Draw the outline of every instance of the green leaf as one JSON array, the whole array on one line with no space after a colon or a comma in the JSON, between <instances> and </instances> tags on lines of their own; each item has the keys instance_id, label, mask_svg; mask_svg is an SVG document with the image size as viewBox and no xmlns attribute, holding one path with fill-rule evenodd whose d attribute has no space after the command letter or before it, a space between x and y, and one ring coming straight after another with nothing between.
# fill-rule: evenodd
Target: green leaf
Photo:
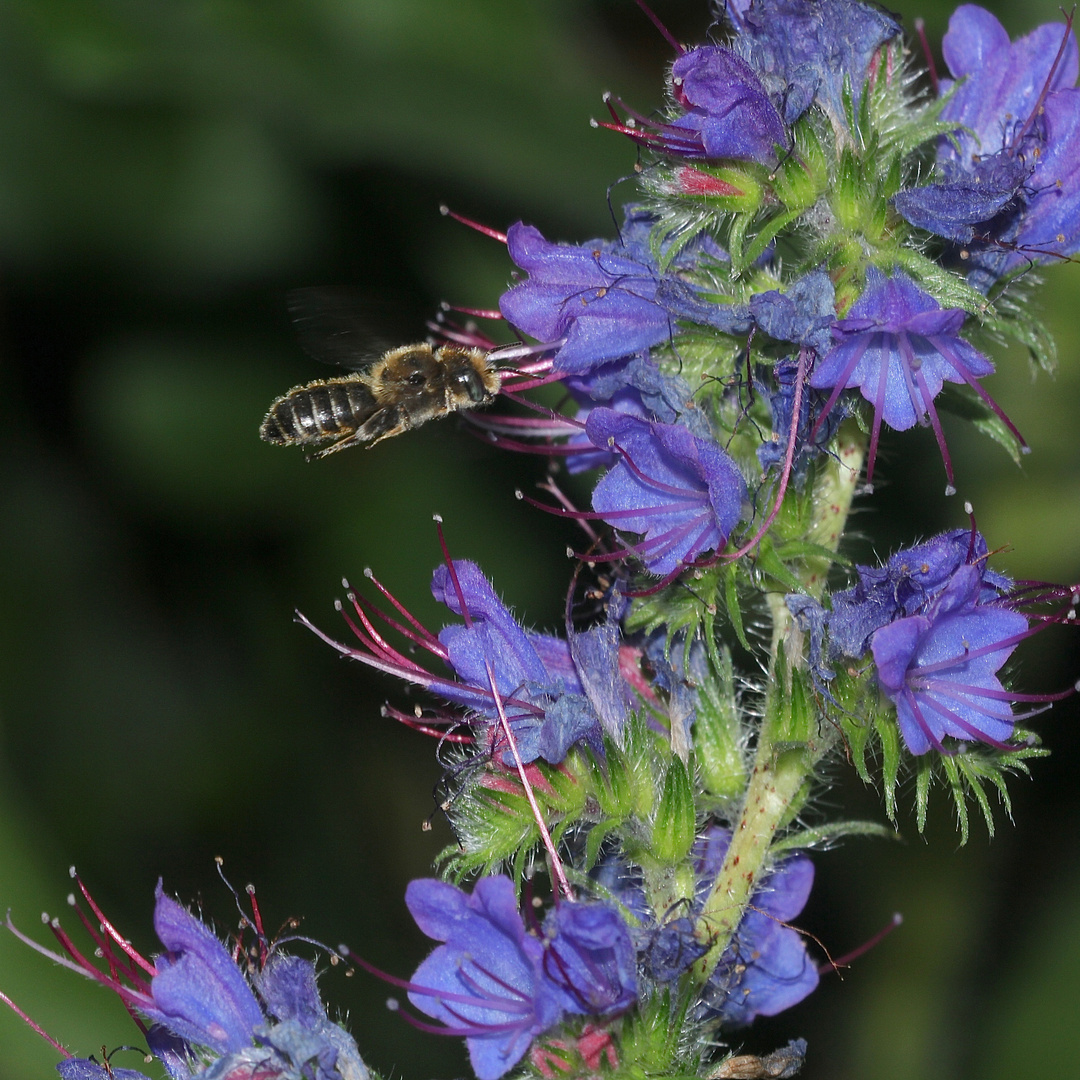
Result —
<instances>
[{"instance_id":1,"label":"green leaf","mask_svg":"<svg viewBox=\"0 0 1080 1080\"><path fill-rule=\"evenodd\" d=\"M866 836L899 841L900 836L895 829L877 822L854 820L850 821L840 821L790 834L772 845L769 852L773 855L778 855L795 850L802 850L830 843L835 840L849 836Z\"/></svg>"},{"instance_id":2,"label":"green leaf","mask_svg":"<svg viewBox=\"0 0 1080 1080\"><path fill-rule=\"evenodd\" d=\"M1028 448L1020 441L1016 435L971 386L954 384L946 382L937 400L939 409L968 420L977 429L1005 448L1015 463L1019 465Z\"/></svg>"},{"instance_id":3,"label":"green leaf","mask_svg":"<svg viewBox=\"0 0 1080 1080\"><path fill-rule=\"evenodd\" d=\"M737 566L733 563L724 568L724 595L726 608L731 625L741 646L749 652L753 651L745 633L737 586Z\"/></svg>"},{"instance_id":4,"label":"green leaf","mask_svg":"<svg viewBox=\"0 0 1080 1080\"><path fill-rule=\"evenodd\" d=\"M1040 369L1050 374L1056 372L1058 359L1056 342L1045 324L1032 313L1031 305L1023 306L1015 302L1008 293L997 299L997 315L983 319L983 326L988 331L1013 340L1027 348L1033 363Z\"/></svg>"}]
</instances>

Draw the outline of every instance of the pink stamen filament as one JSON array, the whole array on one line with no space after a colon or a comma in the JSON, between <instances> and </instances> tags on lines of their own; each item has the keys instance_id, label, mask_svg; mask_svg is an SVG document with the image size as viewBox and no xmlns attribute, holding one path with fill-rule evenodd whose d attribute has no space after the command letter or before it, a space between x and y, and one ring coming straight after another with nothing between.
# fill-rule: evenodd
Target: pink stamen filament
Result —
<instances>
[{"instance_id":1,"label":"pink stamen filament","mask_svg":"<svg viewBox=\"0 0 1080 1080\"><path fill-rule=\"evenodd\" d=\"M88 891L81 879L72 870L72 875L80 892L108 935L130 959L152 977L157 973L155 967L138 953L119 933L105 916Z\"/></svg>"},{"instance_id":2,"label":"pink stamen filament","mask_svg":"<svg viewBox=\"0 0 1080 1080\"><path fill-rule=\"evenodd\" d=\"M442 527L442 519L436 514L435 521L439 543L443 553L445 562L461 609L460 613L466 626L471 629L473 624L472 620L456 570L453 560L450 555Z\"/></svg>"},{"instance_id":3,"label":"pink stamen filament","mask_svg":"<svg viewBox=\"0 0 1080 1080\"><path fill-rule=\"evenodd\" d=\"M482 234L505 244L507 240L506 234L467 218L453 211L444 204L439 209L441 214L469 227Z\"/></svg>"},{"instance_id":4,"label":"pink stamen filament","mask_svg":"<svg viewBox=\"0 0 1080 1080\"><path fill-rule=\"evenodd\" d=\"M564 898L570 900L575 898L567 878L562 864L528 778L512 729L504 711L502 699L498 691L491 663L489 659L485 663L499 721L511 752L524 790L550 861L553 875Z\"/></svg>"},{"instance_id":5,"label":"pink stamen filament","mask_svg":"<svg viewBox=\"0 0 1080 1080\"><path fill-rule=\"evenodd\" d=\"M366 569L364 573L381 594L386 597L398 612L435 648L440 649L444 655L445 650L438 638L434 635L402 604L385 588L370 569Z\"/></svg>"},{"instance_id":6,"label":"pink stamen filament","mask_svg":"<svg viewBox=\"0 0 1080 1080\"><path fill-rule=\"evenodd\" d=\"M436 737L443 741L468 745L475 744L475 737L469 734L442 730L425 722L413 714L405 712L389 705L384 705L382 711L383 715L396 720L406 726L420 733ZM460 718L448 717L438 722L449 724L461 723Z\"/></svg>"},{"instance_id":7,"label":"pink stamen filament","mask_svg":"<svg viewBox=\"0 0 1080 1080\"><path fill-rule=\"evenodd\" d=\"M415 644L441 659L445 660L447 655L445 647L425 629L421 628L422 634L416 633L390 616L370 601L361 599L350 590L346 597L359 612L365 605L388 626Z\"/></svg>"},{"instance_id":8,"label":"pink stamen filament","mask_svg":"<svg viewBox=\"0 0 1080 1080\"><path fill-rule=\"evenodd\" d=\"M72 1054L50 1035L4 993L0 990L0 1002L4 1003L32 1029L66 1059L72 1058Z\"/></svg>"},{"instance_id":9,"label":"pink stamen filament","mask_svg":"<svg viewBox=\"0 0 1080 1080\"><path fill-rule=\"evenodd\" d=\"M720 555L724 561L733 561L740 558L754 548L766 534L780 512L794 460L803 391L806 379L807 348L800 348L793 401L792 420L777 494L771 511L753 538L733 553Z\"/></svg>"},{"instance_id":10,"label":"pink stamen filament","mask_svg":"<svg viewBox=\"0 0 1080 1080\"><path fill-rule=\"evenodd\" d=\"M644 0L636 0L637 5L678 55L683 55L685 50L656 15L644 2Z\"/></svg>"},{"instance_id":11,"label":"pink stamen filament","mask_svg":"<svg viewBox=\"0 0 1080 1080\"><path fill-rule=\"evenodd\" d=\"M819 966L818 971L819 975L824 975L850 965L852 961L860 957L875 947L898 927L902 924L903 919L900 913L895 913L890 921L880 930L864 943L841 957Z\"/></svg>"}]
</instances>

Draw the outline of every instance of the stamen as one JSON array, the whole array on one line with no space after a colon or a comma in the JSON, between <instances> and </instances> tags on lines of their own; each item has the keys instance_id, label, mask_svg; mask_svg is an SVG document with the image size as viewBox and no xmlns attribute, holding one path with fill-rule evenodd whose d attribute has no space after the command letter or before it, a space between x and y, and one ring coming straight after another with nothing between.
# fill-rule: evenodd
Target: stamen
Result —
<instances>
[{"instance_id":1,"label":"stamen","mask_svg":"<svg viewBox=\"0 0 1080 1080\"><path fill-rule=\"evenodd\" d=\"M467 218L453 211L447 205L443 204L439 207L440 214L450 217L482 234L505 244L507 240L506 234Z\"/></svg>"}]
</instances>

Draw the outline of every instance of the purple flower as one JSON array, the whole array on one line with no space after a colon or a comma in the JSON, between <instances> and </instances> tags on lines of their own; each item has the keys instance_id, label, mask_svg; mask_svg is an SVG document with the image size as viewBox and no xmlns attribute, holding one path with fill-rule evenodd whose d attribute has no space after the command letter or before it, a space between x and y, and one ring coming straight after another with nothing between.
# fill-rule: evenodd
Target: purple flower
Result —
<instances>
[{"instance_id":1,"label":"purple flower","mask_svg":"<svg viewBox=\"0 0 1080 1080\"><path fill-rule=\"evenodd\" d=\"M1013 730L1012 695L1005 691L996 674L1028 630L1027 617L1001 603L983 602L984 586L980 567L965 565L956 570L948 584L922 613L893 621L874 632L871 645L881 689L895 704L901 733L910 752L920 756L932 747L944 753L943 739L947 736L966 741L979 740L1004 750Z\"/></svg>"},{"instance_id":2,"label":"purple flower","mask_svg":"<svg viewBox=\"0 0 1080 1080\"><path fill-rule=\"evenodd\" d=\"M136 953L107 920L79 880L78 886L93 915L78 913L88 928L100 923L101 931L95 935L95 954L104 960L104 969L94 966L53 919L49 923L65 954L47 950L17 930L8 918L7 927L21 940L57 962L113 989L128 1008L153 1022L145 1031L147 1044L173 1080L191 1080L196 1076L259 1076L269 1080L368 1080L368 1072L349 1033L329 1021L316 989L314 968L309 961L280 954L265 940L256 910L251 925L257 928L265 964L254 977L261 1004L241 967L208 927L157 886L153 925L166 951L150 961ZM139 1080L142 1075L131 1070L106 1069L87 1059L70 1059L57 1067L64 1080L107 1080L108 1076Z\"/></svg>"},{"instance_id":3,"label":"purple flower","mask_svg":"<svg viewBox=\"0 0 1080 1080\"><path fill-rule=\"evenodd\" d=\"M555 371L565 374L583 374L600 363L628 356L668 339L676 331L669 311L655 300L658 275L653 267L630 258L619 245L597 240L580 245L557 244L545 240L536 228L518 223L508 229L508 250L513 261L530 275L527 280L504 293L500 300L501 312L514 327L542 342L562 343L555 358Z\"/></svg>"},{"instance_id":4,"label":"purple flower","mask_svg":"<svg viewBox=\"0 0 1080 1080\"><path fill-rule=\"evenodd\" d=\"M506 876L480 878L470 895L451 885L429 878L409 883L405 901L422 932L442 943L424 960L409 983L409 999L415 1007L446 1025L446 1033L464 1035L474 1071L480 1080L497 1080L520 1060L534 1038L557 1024L566 1012L609 1015L627 1008L637 997L628 930L614 909L601 904L563 903L545 922L544 940L528 932L517 905L513 883Z\"/></svg>"},{"instance_id":5,"label":"purple flower","mask_svg":"<svg viewBox=\"0 0 1080 1080\"><path fill-rule=\"evenodd\" d=\"M624 1012L637 1002L637 956L630 933L622 917L613 905L602 902L562 902L550 911L543 923L544 940L548 944L543 968L548 980L562 991L563 1008L569 1013L608 1017Z\"/></svg>"},{"instance_id":6,"label":"purple flower","mask_svg":"<svg viewBox=\"0 0 1080 1080\"><path fill-rule=\"evenodd\" d=\"M806 855L795 855L780 860L759 880L750 898L750 905L702 995L705 1011L729 1025L747 1025L758 1015L772 1016L798 1003L818 986L818 971L806 950L804 937L785 923L796 917L806 904L814 879L814 865ZM678 979L708 948L694 936L694 922L721 869L731 838L731 830L712 824L694 846L695 899L690 913L667 913L661 922L647 905L639 874L628 870L619 859L608 860L598 871L599 880L642 922L636 938L648 972L660 984Z\"/></svg>"},{"instance_id":7,"label":"purple flower","mask_svg":"<svg viewBox=\"0 0 1080 1080\"><path fill-rule=\"evenodd\" d=\"M602 754L604 731L619 742L626 716L626 694L618 674L618 627L610 623L573 636L569 643L551 636L525 633L496 594L475 563L456 559L452 576L448 566L439 566L433 575L432 594L457 614L469 613L467 624L446 626L439 635L447 661L461 682L441 685L440 692L452 701L471 706L494 720L498 714L490 689L489 667L493 673L505 714L512 727L523 762L541 758L557 765L575 742L583 741ZM501 730L493 725L494 744L509 762L513 760L505 746Z\"/></svg>"},{"instance_id":8,"label":"purple flower","mask_svg":"<svg viewBox=\"0 0 1080 1080\"><path fill-rule=\"evenodd\" d=\"M301 616L299 620L340 653L426 689L470 711L466 720L481 731L486 750L510 766L516 761L501 722L505 717L524 763L541 758L555 765L562 761L571 746L582 741L601 756L605 734L620 744L630 695L618 672L618 627L611 625L571 634L570 640L525 631L499 598L477 565L464 559L437 567L432 580L432 595L465 621L444 627L436 638L368 572L371 580L403 618L400 622L350 591L349 598L358 621L346 613L346 620L360 642L359 649L333 640ZM448 666L457 678L431 673L408 651L395 646L375 627L374 615ZM418 724L415 716L387 707L384 712L432 734L431 722L460 728L462 717L447 712ZM473 742L471 735L456 733L443 736L459 742Z\"/></svg>"},{"instance_id":9,"label":"purple flower","mask_svg":"<svg viewBox=\"0 0 1080 1080\"><path fill-rule=\"evenodd\" d=\"M875 631L896 620L916 614L928 607L963 566L977 567L981 575L982 588L981 600L988 601L1004 595L1012 585L1008 578L989 569L987 562L989 548L982 535L970 529L957 529L942 533L919 545L895 553L880 567L856 565L858 581L854 587L833 594L831 611L827 620L831 657L847 656L857 659L865 654Z\"/></svg>"},{"instance_id":10,"label":"purple flower","mask_svg":"<svg viewBox=\"0 0 1080 1080\"><path fill-rule=\"evenodd\" d=\"M798 1003L817 987L819 979L817 968L806 952L805 938L785 923L799 915L808 900L814 879L814 865L808 856L799 854L780 860L756 885L748 907L729 947L706 987L706 1001L724 1022L734 1025L749 1025L758 1015L773 1016ZM710 891L730 845L731 831L714 824L696 844L698 895L702 900Z\"/></svg>"},{"instance_id":11,"label":"purple flower","mask_svg":"<svg viewBox=\"0 0 1080 1080\"><path fill-rule=\"evenodd\" d=\"M154 928L166 951L155 958L156 973L151 982L151 1001L140 1005L140 1011L193 1045L209 1047L220 1055L251 1045L254 1029L264 1021L262 1009L232 957L212 931L180 904L166 895L159 880L155 894Z\"/></svg>"},{"instance_id":12,"label":"purple flower","mask_svg":"<svg viewBox=\"0 0 1080 1080\"><path fill-rule=\"evenodd\" d=\"M642 534L643 539L627 548L641 559L651 573L668 576L708 552L722 548L736 523L741 519L746 486L737 464L719 445L692 435L685 427L650 422L606 409L592 410L585 427L594 446L614 450L620 461L599 481L593 493L592 505L599 516L620 530Z\"/></svg>"},{"instance_id":13,"label":"purple flower","mask_svg":"<svg viewBox=\"0 0 1080 1080\"><path fill-rule=\"evenodd\" d=\"M135 1070L115 1067L111 1065L107 1067L93 1060L71 1057L57 1064L56 1070L64 1080L149 1080L145 1075Z\"/></svg>"},{"instance_id":14,"label":"purple flower","mask_svg":"<svg viewBox=\"0 0 1080 1080\"><path fill-rule=\"evenodd\" d=\"M881 8L855 0L728 0L727 10L738 32L731 47L749 62L774 100L783 101L784 122L792 125L815 101L836 125L846 127L847 120L843 103L844 81L849 78L856 109L880 47L900 32L900 24Z\"/></svg>"},{"instance_id":15,"label":"purple flower","mask_svg":"<svg viewBox=\"0 0 1080 1080\"><path fill-rule=\"evenodd\" d=\"M1075 89L1078 67L1076 40L1063 24L1045 24L1014 44L993 14L975 5L961 5L953 15L943 42L944 57L959 87L949 80L942 81L941 93L954 91L941 116L958 124L953 139L940 139L938 150L938 180L895 196L896 208L914 225L973 248L967 252L971 281L985 291L998 278L1038 262L1080 250L1080 90Z\"/></svg>"},{"instance_id":16,"label":"purple flower","mask_svg":"<svg viewBox=\"0 0 1080 1080\"><path fill-rule=\"evenodd\" d=\"M863 397L873 405L874 415L867 474L871 481L882 420L898 432L911 428L917 422L932 425L945 463L950 489L953 481L952 468L933 401L945 381L970 384L984 397L988 397L975 380L994 371L992 363L958 335L966 315L961 309L943 309L901 272L887 279L875 267L868 268L866 289L851 309L848 317L836 323L832 332L837 345L817 364L809 383L817 389L833 388L825 408L826 415L844 389L859 387Z\"/></svg>"},{"instance_id":17,"label":"purple flower","mask_svg":"<svg viewBox=\"0 0 1080 1080\"><path fill-rule=\"evenodd\" d=\"M815 270L798 279L783 293L778 290L771 290L754 295L749 302L749 309L755 326L776 340L810 348L822 356L832 348L832 327L835 321L835 290L828 274L821 270Z\"/></svg>"},{"instance_id":18,"label":"purple flower","mask_svg":"<svg viewBox=\"0 0 1080 1080\"><path fill-rule=\"evenodd\" d=\"M553 370L560 375L585 375L601 364L631 356L668 339L678 332L677 319L704 322L724 330L744 324L743 310L700 301L692 287L673 275L661 275L647 239L654 217L630 207L623 236L618 242L592 240L578 246L548 242L535 227L516 222L507 232L508 251L514 262L529 274L528 279L507 291L500 299L500 311L514 327L557 349ZM688 269L703 257L719 262L728 258L705 234L693 240L671 263L672 270Z\"/></svg>"},{"instance_id":19,"label":"purple flower","mask_svg":"<svg viewBox=\"0 0 1080 1080\"><path fill-rule=\"evenodd\" d=\"M767 165L776 163L778 147L782 150L788 146L789 138L782 119L750 65L730 50L721 46L702 46L683 53L672 67L672 82L675 100L686 111L668 124L657 127L658 140L650 143L664 151L684 157L725 158L753 161Z\"/></svg>"}]
</instances>

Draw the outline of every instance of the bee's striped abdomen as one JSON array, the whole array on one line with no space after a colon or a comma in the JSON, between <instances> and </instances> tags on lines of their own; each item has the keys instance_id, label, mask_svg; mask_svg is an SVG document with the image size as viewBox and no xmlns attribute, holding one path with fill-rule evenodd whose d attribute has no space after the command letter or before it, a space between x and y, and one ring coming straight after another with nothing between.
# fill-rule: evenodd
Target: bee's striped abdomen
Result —
<instances>
[{"instance_id":1,"label":"bee's striped abdomen","mask_svg":"<svg viewBox=\"0 0 1080 1080\"><path fill-rule=\"evenodd\" d=\"M366 383L355 377L331 381L321 381L294 388L273 403L260 429L261 437L266 441L283 445L303 445L351 434L378 408L375 399Z\"/></svg>"}]
</instances>

